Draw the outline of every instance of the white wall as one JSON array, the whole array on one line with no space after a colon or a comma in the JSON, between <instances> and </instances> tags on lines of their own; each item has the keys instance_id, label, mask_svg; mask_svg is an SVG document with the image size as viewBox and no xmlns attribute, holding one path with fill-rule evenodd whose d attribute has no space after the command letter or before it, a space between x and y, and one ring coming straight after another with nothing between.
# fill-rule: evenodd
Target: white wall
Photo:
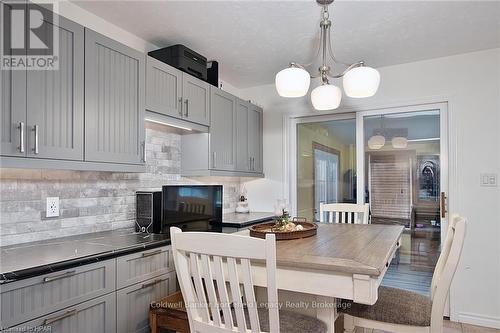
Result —
<instances>
[{"instance_id":1,"label":"white wall","mask_svg":"<svg viewBox=\"0 0 500 333\"><path fill-rule=\"evenodd\" d=\"M451 292L451 315L454 320L500 328L500 188L479 187L480 173L500 173L500 48L483 51L381 68L381 86L376 96L362 100L344 99L342 109L349 110L416 104L426 101L432 102L448 101L451 149L450 172L450 209L452 213L459 213L467 217L469 222L463 255ZM243 96L253 96L256 101L264 106L264 169L266 179L247 182L249 202L254 210L271 210L276 199L285 196L283 149L283 113L310 113L309 98L295 100L283 99L276 95L274 84L247 89L242 91Z\"/></svg>"}]
</instances>

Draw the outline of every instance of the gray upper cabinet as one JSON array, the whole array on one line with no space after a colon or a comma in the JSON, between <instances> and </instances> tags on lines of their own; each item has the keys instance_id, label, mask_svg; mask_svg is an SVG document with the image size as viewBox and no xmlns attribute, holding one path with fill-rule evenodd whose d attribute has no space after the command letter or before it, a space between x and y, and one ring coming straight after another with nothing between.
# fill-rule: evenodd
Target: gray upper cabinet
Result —
<instances>
[{"instance_id":1,"label":"gray upper cabinet","mask_svg":"<svg viewBox=\"0 0 500 333\"><path fill-rule=\"evenodd\" d=\"M183 135L181 140L183 153L181 157L182 174L186 176L240 176L263 177L262 147L263 143L263 112L261 108L246 101L240 99L215 87L210 87L210 120L209 133L195 133Z\"/></svg>"},{"instance_id":2,"label":"gray upper cabinet","mask_svg":"<svg viewBox=\"0 0 500 333\"><path fill-rule=\"evenodd\" d=\"M230 94L214 87L211 87L211 104L210 137L210 169L233 171L236 169L236 98Z\"/></svg>"},{"instance_id":3,"label":"gray upper cabinet","mask_svg":"<svg viewBox=\"0 0 500 333\"><path fill-rule=\"evenodd\" d=\"M183 72L183 117L187 120L204 125L209 125L210 121L210 107L209 103L210 97L210 88L209 84Z\"/></svg>"},{"instance_id":4,"label":"gray upper cabinet","mask_svg":"<svg viewBox=\"0 0 500 333\"><path fill-rule=\"evenodd\" d=\"M182 81L183 73L180 71L160 61L151 57L147 57L146 88L146 107L148 110L167 115L177 117L183 117L182 106Z\"/></svg>"},{"instance_id":5,"label":"gray upper cabinet","mask_svg":"<svg viewBox=\"0 0 500 333\"><path fill-rule=\"evenodd\" d=\"M42 158L76 160L83 160L84 100L84 28L78 24L59 16L57 26L53 25L59 38L58 70L27 70L27 77L27 150L27 156ZM44 29L39 33L46 34L53 32L48 29L48 25L43 25Z\"/></svg>"},{"instance_id":6,"label":"gray upper cabinet","mask_svg":"<svg viewBox=\"0 0 500 333\"><path fill-rule=\"evenodd\" d=\"M88 29L85 29L85 157L86 161L134 164L142 164L144 160L144 136L145 84L145 58L144 54Z\"/></svg>"},{"instance_id":7,"label":"gray upper cabinet","mask_svg":"<svg viewBox=\"0 0 500 333\"><path fill-rule=\"evenodd\" d=\"M26 156L26 72L21 70L14 70L0 69L0 97L1 117L0 132L0 155L7 156ZM2 9L1 13L12 9L10 5L0 2ZM0 24L0 34L3 35L4 23Z\"/></svg>"},{"instance_id":8,"label":"gray upper cabinet","mask_svg":"<svg viewBox=\"0 0 500 333\"><path fill-rule=\"evenodd\" d=\"M182 72L169 65L151 57L147 57L146 88L146 108L150 111L208 126L210 121L210 86L209 84L190 75Z\"/></svg>"},{"instance_id":9,"label":"gray upper cabinet","mask_svg":"<svg viewBox=\"0 0 500 333\"><path fill-rule=\"evenodd\" d=\"M243 171L247 172L251 170L250 168L251 164L249 153L249 149L248 131L249 127L248 121L248 117L250 110L251 105L247 102L240 99L238 99L236 109L236 129L237 133L236 140L236 150L237 160L236 167L237 171Z\"/></svg>"},{"instance_id":10,"label":"gray upper cabinet","mask_svg":"<svg viewBox=\"0 0 500 333\"><path fill-rule=\"evenodd\" d=\"M258 173L263 173L263 111L261 108L254 105L251 105L248 115L248 153L250 164L250 171Z\"/></svg>"}]
</instances>

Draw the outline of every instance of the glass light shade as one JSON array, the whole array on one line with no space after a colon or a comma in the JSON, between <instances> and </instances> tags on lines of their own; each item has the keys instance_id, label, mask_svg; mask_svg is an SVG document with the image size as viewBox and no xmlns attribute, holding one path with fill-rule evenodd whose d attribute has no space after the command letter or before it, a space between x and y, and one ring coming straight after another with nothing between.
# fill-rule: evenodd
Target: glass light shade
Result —
<instances>
[{"instance_id":1,"label":"glass light shade","mask_svg":"<svg viewBox=\"0 0 500 333\"><path fill-rule=\"evenodd\" d=\"M385 137L381 135L375 135L371 137L370 137L368 141L368 145L370 149L374 149L377 150L381 148L385 145Z\"/></svg>"},{"instance_id":2,"label":"glass light shade","mask_svg":"<svg viewBox=\"0 0 500 333\"><path fill-rule=\"evenodd\" d=\"M407 138L403 137L393 137L391 141L392 143L392 147L396 149L403 149L407 148L408 141Z\"/></svg>"},{"instance_id":3,"label":"glass light shade","mask_svg":"<svg viewBox=\"0 0 500 333\"><path fill-rule=\"evenodd\" d=\"M370 67L363 66L361 67L356 67L349 70L343 77L343 87L345 92L347 96L355 98L361 98L370 97L374 95L377 91L380 83L380 76L379 72L375 69Z\"/></svg>"},{"instance_id":4,"label":"glass light shade","mask_svg":"<svg viewBox=\"0 0 500 333\"><path fill-rule=\"evenodd\" d=\"M315 88L311 93L311 99L313 106L316 110L322 111L336 109L340 104L342 96L342 91L337 87L333 85L328 84L324 84Z\"/></svg>"},{"instance_id":5,"label":"glass light shade","mask_svg":"<svg viewBox=\"0 0 500 333\"><path fill-rule=\"evenodd\" d=\"M310 77L309 73L305 70L301 68L293 67L289 67L278 72L275 77L275 83L278 94L283 97L301 97L306 95L309 89L310 81Z\"/></svg>"}]
</instances>

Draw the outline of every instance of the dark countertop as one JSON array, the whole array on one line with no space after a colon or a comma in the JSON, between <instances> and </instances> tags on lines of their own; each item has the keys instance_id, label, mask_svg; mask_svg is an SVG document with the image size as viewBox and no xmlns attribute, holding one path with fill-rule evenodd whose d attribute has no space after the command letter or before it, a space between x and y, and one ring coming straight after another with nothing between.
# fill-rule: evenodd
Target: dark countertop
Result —
<instances>
[{"instance_id":1,"label":"dark countertop","mask_svg":"<svg viewBox=\"0 0 500 333\"><path fill-rule=\"evenodd\" d=\"M34 242L0 247L0 284L73 267L92 263L147 249L163 246L170 244L170 239L168 235L156 234L148 236L144 234L136 233L131 229L119 229L121 230L106 231Z\"/></svg>"},{"instance_id":2,"label":"dark countertop","mask_svg":"<svg viewBox=\"0 0 500 333\"><path fill-rule=\"evenodd\" d=\"M223 219L222 226L225 227L229 227L240 228L244 227L261 222L267 221L273 219L275 213L267 212L252 212L248 213L229 213L223 215Z\"/></svg>"}]
</instances>

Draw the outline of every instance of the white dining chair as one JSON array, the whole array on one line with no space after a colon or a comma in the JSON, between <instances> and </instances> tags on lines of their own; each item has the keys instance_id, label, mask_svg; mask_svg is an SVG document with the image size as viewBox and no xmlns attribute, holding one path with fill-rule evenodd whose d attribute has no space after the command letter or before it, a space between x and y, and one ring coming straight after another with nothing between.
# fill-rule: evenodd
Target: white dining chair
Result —
<instances>
[{"instance_id":1,"label":"white dining chair","mask_svg":"<svg viewBox=\"0 0 500 333\"><path fill-rule=\"evenodd\" d=\"M205 232L184 232L173 226L170 230L173 256L177 275L186 308L191 332L215 333L232 332L253 332L292 333L307 332L316 333L327 332L326 324L315 318L278 309L278 296L276 282L276 247L275 236L271 234L267 235L265 240L244 236ZM265 263L267 283L267 309L257 306L253 281L252 260L257 260Z\"/></svg>"},{"instance_id":2,"label":"white dining chair","mask_svg":"<svg viewBox=\"0 0 500 333\"><path fill-rule=\"evenodd\" d=\"M380 287L377 302L372 306L350 303L343 304L344 320L344 333L352 333L358 327L381 330L398 333L443 333L443 322L444 308L451 283L461 256L466 228L466 219L454 215L450 220L446 238L442 248L441 254L436 265L431 284L430 297L404 290L387 287Z\"/></svg>"},{"instance_id":3,"label":"white dining chair","mask_svg":"<svg viewBox=\"0 0 500 333\"><path fill-rule=\"evenodd\" d=\"M320 203L320 222L337 223L344 223L365 224L369 224L369 203L363 204L337 203L324 204L326 203ZM325 219L325 214L326 216L326 222Z\"/></svg>"}]
</instances>

